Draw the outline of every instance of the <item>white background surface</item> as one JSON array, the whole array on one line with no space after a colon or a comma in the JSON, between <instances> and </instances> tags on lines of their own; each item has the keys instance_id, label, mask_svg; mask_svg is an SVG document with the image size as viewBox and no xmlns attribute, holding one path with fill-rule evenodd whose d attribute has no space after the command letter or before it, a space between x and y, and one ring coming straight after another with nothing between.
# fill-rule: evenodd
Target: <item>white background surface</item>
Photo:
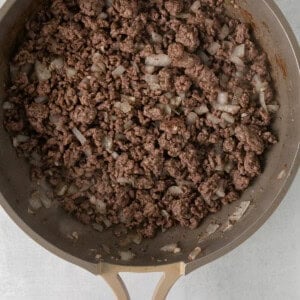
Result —
<instances>
[{"instance_id":1,"label":"white background surface","mask_svg":"<svg viewBox=\"0 0 300 300\"><path fill-rule=\"evenodd\" d=\"M225 256L207 265L180 279L173 288L169 295L168 300L199 300L203 299L208 300L296 300L300 299L300 172L295 180L293 185L284 201L276 212L258 232L239 247ZM50 300L54 299L71 300L108 300L113 299L113 294L100 277L96 277L82 269L58 258L35 243L18 228L8 217L0 206L0 299L25 300ZM155 285L159 278L159 274L142 275L130 274L125 274L124 278L134 300L139 299L145 300L150 299ZM300 0L276 0L291 24L300 41ZM6 0L0 0L1 6Z\"/></svg>"}]
</instances>

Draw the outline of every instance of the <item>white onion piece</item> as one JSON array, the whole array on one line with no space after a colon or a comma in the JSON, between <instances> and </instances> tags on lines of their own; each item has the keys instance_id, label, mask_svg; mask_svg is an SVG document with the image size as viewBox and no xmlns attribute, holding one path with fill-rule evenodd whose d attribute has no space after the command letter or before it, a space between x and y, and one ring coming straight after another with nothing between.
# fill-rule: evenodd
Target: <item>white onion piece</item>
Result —
<instances>
[{"instance_id":1,"label":"white onion piece","mask_svg":"<svg viewBox=\"0 0 300 300\"><path fill-rule=\"evenodd\" d=\"M107 210L106 209L106 202L105 204L102 200L98 199L97 199L95 204L96 208L96 211L100 213L101 214L106 214Z\"/></svg>"},{"instance_id":2,"label":"white onion piece","mask_svg":"<svg viewBox=\"0 0 300 300\"><path fill-rule=\"evenodd\" d=\"M202 104L201 106L194 109L194 111L197 115L201 115L205 114L209 112L209 110L207 106L208 105Z\"/></svg>"},{"instance_id":3,"label":"white onion piece","mask_svg":"<svg viewBox=\"0 0 300 300\"><path fill-rule=\"evenodd\" d=\"M161 35L155 32L151 32L151 38L154 43L162 43L163 39Z\"/></svg>"},{"instance_id":4,"label":"white onion piece","mask_svg":"<svg viewBox=\"0 0 300 300\"><path fill-rule=\"evenodd\" d=\"M241 45L236 46L233 51L232 54L232 56L240 58L243 58L245 55L245 44L241 44Z\"/></svg>"},{"instance_id":5,"label":"white onion piece","mask_svg":"<svg viewBox=\"0 0 300 300\"><path fill-rule=\"evenodd\" d=\"M276 104L271 104L273 105L267 105L267 108L269 112L274 113L278 112L278 111L280 107L280 106Z\"/></svg>"},{"instance_id":6,"label":"white onion piece","mask_svg":"<svg viewBox=\"0 0 300 300\"><path fill-rule=\"evenodd\" d=\"M266 82L262 82L262 81L259 75L256 74L253 78L253 83L257 92L265 91L266 87L267 89L268 83Z\"/></svg>"},{"instance_id":7,"label":"white onion piece","mask_svg":"<svg viewBox=\"0 0 300 300\"><path fill-rule=\"evenodd\" d=\"M231 124L235 123L235 120L233 116L225 112L224 111L221 115L221 119L222 119L227 122Z\"/></svg>"},{"instance_id":8,"label":"white onion piece","mask_svg":"<svg viewBox=\"0 0 300 300\"><path fill-rule=\"evenodd\" d=\"M157 75L147 74L146 73L143 77L143 78L147 83L148 84L150 89L153 90L159 90L161 88L159 84L159 80Z\"/></svg>"},{"instance_id":9,"label":"white onion piece","mask_svg":"<svg viewBox=\"0 0 300 300\"><path fill-rule=\"evenodd\" d=\"M197 12L201 6L201 2L198 0L197 0L190 6L190 10L195 13L197 13Z\"/></svg>"},{"instance_id":10,"label":"white onion piece","mask_svg":"<svg viewBox=\"0 0 300 300\"><path fill-rule=\"evenodd\" d=\"M202 51L200 51L199 54L200 57L202 62L203 62L204 65L208 66L210 63L210 59L206 53Z\"/></svg>"},{"instance_id":11,"label":"white onion piece","mask_svg":"<svg viewBox=\"0 0 300 300\"><path fill-rule=\"evenodd\" d=\"M132 108L132 106L126 101L122 102L116 102L114 105L114 107L120 110L124 113L126 114L130 112Z\"/></svg>"},{"instance_id":12,"label":"white onion piece","mask_svg":"<svg viewBox=\"0 0 300 300\"><path fill-rule=\"evenodd\" d=\"M36 191L32 193L30 199L29 198L29 203L30 207L34 210L37 210L41 208L42 206L41 198L40 197L40 193L37 191Z\"/></svg>"},{"instance_id":13,"label":"white onion piece","mask_svg":"<svg viewBox=\"0 0 300 300\"><path fill-rule=\"evenodd\" d=\"M62 57L58 57L54 59L53 59L50 64L49 69L50 71L62 69L64 65L64 59Z\"/></svg>"},{"instance_id":14,"label":"white onion piece","mask_svg":"<svg viewBox=\"0 0 300 300\"><path fill-rule=\"evenodd\" d=\"M115 77L119 77L127 70L123 67L125 66L120 65L112 71L112 76Z\"/></svg>"},{"instance_id":15,"label":"white onion piece","mask_svg":"<svg viewBox=\"0 0 300 300\"><path fill-rule=\"evenodd\" d=\"M113 141L111 137L107 136L105 137L104 138L102 142L102 144L106 151L111 152L113 145Z\"/></svg>"},{"instance_id":16,"label":"white onion piece","mask_svg":"<svg viewBox=\"0 0 300 300\"><path fill-rule=\"evenodd\" d=\"M241 218L246 212L250 204L250 201L245 201L241 202L240 206L237 207L233 214L229 217L229 221L234 222L236 222L240 220Z\"/></svg>"},{"instance_id":17,"label":"white onion piece","mask_svg":"<svg viewBox=\"0 0 300 300\"><path fill-rule=\"evenodd\" d=\"M103 222L107 228L111 227L112 225L111 221L106 218L103 218Z\"/></svg>"},{"instance_id":18,"label":"white onion piece","mask_svg":"<svg viewBox=\"0 0 300 300\"><path fill-rule=\"evenodd\" d=\"M79 192L79 188L74 184L71 184L68 189L67 192L68 195L73 195Z\"/></svg>"},{"instance_id":19,"label":"white onion piece","mask_svg":"<svg viewBox=\"0 0 300 300\"><path fill-rule=\"evenodd\" d=\"M170 65L171 64L171 60L169 56L165 54L158 54L154 55L151 55L147 57L146 56L145 63L147 65L158 67L166 67Z\"/></svg>"},{"instance_id":20,"label":"white onion piece","mask_svg":"<svg viewBox=\"0 0 300 300\"><path fill-rule=\"evenodd\" d=\"M172 244L168 244L160 248L160 251L165 252L173 253L175 254L181 252L181 249L178 247L177 243L170 243Z\"/></svg>"},{"instance_id":21,"label":"white onion piece","mask_svg":"<svg viewBox=\"0 0 300 300\"><path fill-rule=\"evenodd\" d=\"M170 214L165 210L161 210L161 215L166 218L168 219L170 216Z\"/></svg>"},{"instance_id":22,"label":"white onion piece","mask_svg":"<svg viewBox=\"0 0 300 300\"><path fill-rule=\"evenodd\" d=\"M119 157L119 154L116 152L112 152L112 156L115 160L116 159Z\"/></svg>"},{"instance_id":23,"label":"white onion piece","mask_svg":"<svg viewBox=\"0 0 300 300\"><path fill-rule=\"evenodd\" d=\"M214 124L216 124L216 125L222 122L223 121L214 115L209 113L208 115L207 113L207 120Z\"/></svg>"},{"instance_id":24,"label":"white onion piece","mask_svg":"<svg viewBox=\"0 0 300 300\"><path fill-rule=\"evenodd\" d=\"M231 55L229 59L232 63L234 63L237 67L244 68L245 66L244 62L239 57Z\"/></svg>"},{"instance_id":25,"label":"white onion piece","mask_svg":"<svg viewBox=\"0 0 300 300\"><path fill-rule=\"evenodd\" d=\"M182 102L182 98L178 96L179 97L175 97L170 100L170 105L175 106L173 107L177 107L180 106Z\"/></svg>"},{"instance_id":26,"label":"white onion piece","mask_svg":"<svg viewBox=\"0 0 300 300\"><path fill-rule=\"evenodd\" d=\"M230 31L230 30L227 24L225 24L221 29L219 36L220 39L223 40L229 35Z\"/></svg>"},{"instance_id":27,"label":"white onion piece","mask_svg":"<svg viewBox=\"0 0 300 300\"><path fill-rule=\"evenodd\" d=\"M171 105L165 104L158 104L157 107L161 109L162 113L163 111L166 116L170 116L172 114L172 110L170 106Z\"/></svg>"},{"instance_id":28,"label":"white onion piece","mask_svg":"<svg viewBox=\"0 0 300 300\"><path fill-rule=\"evenodd\" d=\"M209 236L215 233L220 226L219 224L215 224L211 223L212 224L209 224L206 230L207 235Z\"/></svg>"},{"instance_id":29,"label":"white onion piece","mask_svg":"<svg viewBox=\"0 0 300 300\"><path fill-rule=\"evenodd\" d=\"M194 112L190 112L187 116L187 123L188 125L192 125L195 124L198 118L198 115Z\"/></svg>"},{"instance_id":30,"label":"white onion piece","mask_svg":"<svg viewBox=\"0 0 300 300\"><path fill-rule=\"evenodd\" d=\"M101 232L105 229L104 228L101 224L95 223L92 225L95 230L99 232Z\"/></svg>"},{"instance_id":31,"label":"white onion piece","mask_svg":"<svg viewBox=\"0 0 300 300\"><path fill-rule=\"evenodd\" d=\"M14 108L14 104L10 102L6 101L8 102L4 102L2 106L3 110L10 110Z\"/></svg>"},{"instance_id":32,"label":"white onion piece","mask_svg":"<svg viewBox=\"0 0 300 300\"><path fill-rule=\"evenodd\" d=\"M225 196L225 194L223 185L220 185L216 192L216 195L220 198L226 197Z\"/></svg>"},{"instance_id":33,"label":"white onion piece","mask_svg":"<svg viewBox=\"0 0 300 300\"><path fill-rule=\"evenodd\" d=\"M77 129L79 128L74 127L72 130L73 133L78 140L81 144L82 145L84 145L86 142L87 141L83 134Z\"/></svg>"},{"instance_id":34,"label":"white onion piece","mask_svg":"<svg viewBox=\"0 0 300 300\"><path fill-rule=\"evenodd\" d=\"M116 179L116 182L122 185L128 184L133 185L133 178L130 178L120 177Z\"/></svg>"},{"instance_id":35,"label":"white onion piece","mask_svg":"<svg viewBox=\"0 0 300 300\"><path fill-rule=\"evenodd\" d=\"M226 112L232 114L237 114L239 112L240 108L240 106L236 105L229 104L225 105L223 105L216 103L214 106L215 109L219 111Z\"/></svg>"},{"instance_id":36,"label":"white onion piece","mask_svg":"<svg viewBox=\"0 0 300 300\"><path fill-rule=\"evenodd\" d=\"M285 169L281 170L277 177L278 180L280 180L286 177L287 173Z\"/></svg>"},{"instance_id":37,"label":"white onion piece","mask_svg":"<svg viewBox=\"0 0 300 300\"><path fill-rule=\"evenodd\" d=\"M145 68L145 72L148 74L153 74L155 72L156 68L156 67L148 65L146 65Z\"/></svg>"},{"instance_id":38,"label":"white onion piece","mask_svg":"<svg viewBox=\"0 0 300 300\"><path fill-rule=\"evenodd\" d=\"M265 100L265 93L264 91L260 91L259 94L259 101L262 108L267 112L268 112L268 110Z\"/></svg>"},{"instance_id":39,"label":"white onion piece","mask_svg":"<svg viewBox=\"0 0 300 300\"><path fill-rule=\"evenodd\" d=\"M121 94L121 99L122 101L126 101L134 103L136 100L136 98L132 96L124 95L126 94Z\"/></svg>"},{"instance_id":40,"label":"white onion piece","mask_svg":"<svg viewBox=\"0 0 300 300\"><path fill-rule=\"evenodd\" d=\"M230 161L228 161L225 165L224 169L226 173L228 173L229 174L233 168L233 163Z\"/></svg>"},{"instance_id":41,"label":"white onion piece","mask_svg":"<svg viewBox=\"0 0 300 300\"><path fill-rule=\"evenodd\" d=\"M68 185L67 185L63 183L60 184L56 187L55 192L57 196L61 196L65 195L68 189Z\"/></svg>"},{"instance_id":42,"label":"white onion piece","mask_svg":"<svg viewBox=\"0 0 300 300\"><path fill-rule=\"evenodd\" d=\"M183 101L184 100L186 99L186 93L185 92L182 92L178 93L179 98Z\"/></svg>"},{"instance_id":43,"label":"white onion piece","mask_svg":"<svg viewBox=\"0 0 300 300\"><path fill-rule=\"evenodd\" d=\"M177 14L176 17L176 18L181 19L188 19L190 16L190 14L186 13L179 13L181 14Z\"/></svg>"},{"instance_id":44,"label":"white onion piece","mask_svg":"<svg viewBox=\"0 0 300 300\"><path fill-rule=\"evenodd\" d=\"M35 72L39 81L46 81L50 79L51 77L51 73L47 67L39 61L37 60L35 63Z\"/></svg>"},{"instance_id":45,"label":"white onion piece","mask_svg":"<svg viewBox=\"0 0 300 300\"><path fill-rule=\"evenodd\" d=\"M220 84L223 88L227 87L227 86L229 79L227 75L223 74L221 74L220 79Z\"/></svg>"},{"instance_id":46,"label":"white onion piece","mask_svg":"<svg viewBox=\"0 0 300 300\"><path fill-rule=\"evenodd\" d=\"M228 104L228 92L220 92L219 91L217 100L219 104L223 105Z\"/></svg>"},{"instance_id":47,"label":"white onion piece","mask_svg":"<svg viewBox=\"0 0 300 300\"><path fill-rule=\"evenodd\" d=\"M67 69L66 67L66 74L68 78L74 78L72 77L76 76L77 72L77 70L73 68L68 67Z\"/></svg>"},{"instance_id":48,"label":"white onion piece","mask_svg":"<svg viewBox=\"0 0 300 300\"><path fill-rule=\"evenodd\" d=\"M200 247L197 247L189 254L188 259L192 261L196 259L200 254L202 250Z\"/></svg>"},{"instance_id":49,"label":"white onion piece","mask_svg":"<svg viewBox=\"0 0 300 300\"><path fill-rule=\"evenodd\" d=\"M20 134L13 138L13 145L14 147L18 147L21 143L25 143L25 142L29 141L30 137L29 139L29 136L23 135Z\"/></svg>"},{"instance_id":50,"label":"white onion piece","mask_svg":"<svg viewBox=\"0 0 300 300\"><path fill-rule=\"evenodd\" d=\"M103 20L104 20L108 18L108 14L103 12L99 14L99 18Z\"/></svg>"},{"instance_id":51,"label":"white onion piece","mask_svg":"<svg viewBox=\"0 0 300 300\"><path fill-rule=\"evenodd\" d=\"M136 255L132 252L130 251L119 251L119 253L121 260L125 261L129 261L133 259L135 256Z\"/></svg>"},{"instance_id":52,"label":"white onion piece","mask_svg":"<svg viewBox=\"0 0 300 300\"><path fill-rule=\"evenodd\" d=\"M40 97L36 97L34 100L36 104L37 102L39 104L40 103L44 103L48 101L48 97L46 96L38 96Z\"/></svg>"},{"instance_id":53,"label":"white onion piece","mask_svg":"<svg viewBox=\"0 0 300 300\"><path fill-rule=\"evenodd\" d=\"M207 50L210 55L215 55L217 53L220 48L221 47L219 43L215 42L213 42L208 48Z\"/></svg>"},{"instance_id":54,"label":"white onion piece","mask_svg":"<svg viewBox=\"0 0 300 300\"><path fill-rule=\"evenodd\" d=\"M174 196L178 196L182 194L183 194L183 190L178 186L172 186L168 188L168 193L169 193Z\"/></svg>"}]
</instances>

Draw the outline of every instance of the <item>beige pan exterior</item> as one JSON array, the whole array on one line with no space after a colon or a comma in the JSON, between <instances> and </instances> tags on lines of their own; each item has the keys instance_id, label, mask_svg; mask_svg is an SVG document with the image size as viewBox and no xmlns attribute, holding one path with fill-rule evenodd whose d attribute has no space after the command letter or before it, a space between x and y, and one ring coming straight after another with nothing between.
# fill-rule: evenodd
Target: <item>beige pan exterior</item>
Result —
<instances>
[{"instance_id":1,"label":"beige pan exterior","mask_svg":"<svg viewBox=\"0 0 300 300\"><path fill-rule=\"evenodd\" d=\"M197 229L192 231L181 228L175 228L164 233L160 233L152 240L146 240L132 247L137 256L130 262L117 260L119 248L117 239L110 231L101 233L94 231L70 218L58 208L43 209L35 216L28 214L27 209L30 192L29 169L25 162L17 158L8 136L2 125L2 111L0 110L0 181L0 203L10 216L27 234L44 247L59 256L90 271L96 275L101 275L111 285L119 299L129 299L128 293L118 275L119 272L165 272L154 295L154 299L164 299L172 286L179 277L223 255L243 242L262 225L277 207L284 197L299 167L300 116L300 69L299 65L300 53L298 44L288 24L279 10L272 0L239 0L235 8L228 4L228 12L252 24L257 38L262 46L267 51L272 67L278 101L281 106L274 126L280 141L268 153L264 172L247 191L239 202L227 206L220 212L210 217ZM37 9L40 1L32 0L8 0L0 11L0 62L1 66L0 83L0 102L5 98L5 83L8 77L8 61L22 33L25 20ZM244 217L229 231L223 233L219 230L211 237L201 242L202 254L192 262L187 259L189 254L198 244L199 235L204 232L211 220L223 225L240 202L250 200L251 204ZM173 242L179 242L183 252L176 255L161 252L160 247ZM97 248L104 244L112 250L110 254L103 253L103 261L97 262L89 250ZM80 238L75 243L67 236L76 230ZM141 248L147 249L144 253Z\"/></svg>"}]
</instances>

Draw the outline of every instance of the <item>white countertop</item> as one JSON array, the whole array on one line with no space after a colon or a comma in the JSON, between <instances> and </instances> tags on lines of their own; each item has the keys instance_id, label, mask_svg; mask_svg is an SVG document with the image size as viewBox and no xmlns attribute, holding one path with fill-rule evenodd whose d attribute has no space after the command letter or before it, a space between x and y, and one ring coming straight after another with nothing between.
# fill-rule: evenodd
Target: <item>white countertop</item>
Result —
<instances>
[{"instance_id":1,"label":"white countertop","mask_svg":"<svg viewBox=\"0 0 300 300\"><path fill-rule=\"evenodd\" d=\"M300 198L300 173L298 173L293 185L285 199L278 209L262 228L243 244L225 256L207 265L180 279L175 285L168 296L169 300L250 300L254 299L263 300L300 300ZM114 299L112 292L102 279L94 276L86 271L63 260L48 252L29 238L9 219L4 211L0 206L0 300L51 300L56 299L71 300L109 300ZM150 299L156 283L160 276L156 274L125 274L123 277L134 300L141 299L146 300ZM299 19L300 7L300 0L276 0L286 16L300 40L300 23ZM0 0L1 6L6 0Z\"/></svg>"}]
</instances>

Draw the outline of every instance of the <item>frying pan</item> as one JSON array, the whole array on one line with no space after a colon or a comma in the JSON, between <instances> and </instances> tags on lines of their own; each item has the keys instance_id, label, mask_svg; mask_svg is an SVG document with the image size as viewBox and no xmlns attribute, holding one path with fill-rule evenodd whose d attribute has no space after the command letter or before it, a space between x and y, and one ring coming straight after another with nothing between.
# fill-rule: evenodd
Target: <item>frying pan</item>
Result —
<instances>
[{"instance_id":1,"label":"frying pan","mask_svg":"<svg viewBox=\"0 0 300 300\"><path fill-rule=\"evenodd\" d=\"M273 212L284 197L298 169L299 163L300 117L300 91L299 46L287 22L278 8L272 0L253 1L249 0L226 1L226 6L229 14L252 25L256 38L268 55L272 68L272 75L274 79L277 99L281 106L273 127L280 140L267 154L263 173L243 195L239 201L226 206L218 213L210 216L195 231L178 227L159 233L154 239L144 240L139 244L120 246L120 239L113 234L113 229L103 232L98 232L77 222L63 212L61 208L54 206L49 209L42 208L36 215L28 214L28 201L31 191L31 185L29 177L29 166L24 160L17 158L9 138L2 125L3 116L1 110L0 117L0 194L0 203L14 221L30 236L42 246L64 259L82 267L96 275L101 275L111 287L118 299L130 299L127 290L118 274L122 272L163 272L164 274L154 294L154 299L165 299L169 290L179 277L186 274L223 255L243 242L261 226ZM0 11L0 63L1 67L0 82L0 101L5 100L5 84L8 78L9 60L17 44L21 40L25 22L38 8L41 1L33 0L8 0ZM176 254L160 251L161 247L172 243L178 243L182 251ZM119 251L129 249L137 255L131 261L119 260ZM244 210L246 204L250 204L243 216L236 222L232 222L236 213ZM191 253L198 245L202 249L201 253L191 261ZM208 236L208 229L211 223L219 225L215 232Z\"/></svg>"}]
</instances>

